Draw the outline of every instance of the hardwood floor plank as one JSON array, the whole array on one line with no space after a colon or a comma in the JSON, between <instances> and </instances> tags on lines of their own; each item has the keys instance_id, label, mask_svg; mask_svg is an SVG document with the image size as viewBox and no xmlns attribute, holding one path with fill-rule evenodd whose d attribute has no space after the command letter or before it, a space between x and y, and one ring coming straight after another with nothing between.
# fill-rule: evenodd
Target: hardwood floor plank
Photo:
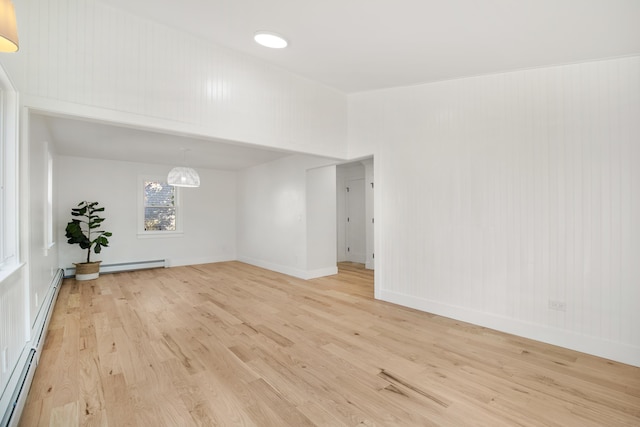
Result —
<instances>
[{"instance_id":1,"label":"hardwood floor plank","mask_svg":"<svg viewBox=\"0 0 640 427\"><path fill-rule=\"evenodd\" d=\"M79 425L78 408L77 409L78 401L73 401L75 402L70 402L64 405L55 407L52 411L51 415L50 424L48 424L52 427L74 427Z\"/></svg>"},{"instance_id":2,"label":"hardwood floor plank","mask_svg":"<svg viewBox=\"0 0 640 427\"><path fill-rule=\"evenodd\" d=\"M78 405L80 425L106 425L106 414L104 406L105 401L103 392L104 388L100 374L99 360L96 352L84 350L84 355L81 351L79 370L80 368L80 389Z\"/></svg>"},{"instance_id":3,"label":"hardwood floor plank","mask_svg":"<svg viewBox=\"0 0 640 427\"><path fill-rule=\"evenodd\" d=\"M245 404L243 397L238 395L226 386L223 381L213 378L210 374L203 372L193 376L194 384L195 389L191 393L196 393L202 396L200 400L201 404L207 406L210 410L212 417L215 421L213 425L231 425L254 426L261 425L253 420Z\"/></svg>"},{"instance_id":4,"label":"hardwood floor plank","mask_svg":"<svg viewBox=\"0 0 640 427\"><path fill-rule=\"evenodd\" d=\"M340 263L338 275L306 281L237 262L222 263L110 274L88 283L65 279L49 326L49 330L20 425L183 426L375 426L379 425L434 426L640 426L640 369L373 299L373 272L353 263Z\"/></svg>"}]
</instances>

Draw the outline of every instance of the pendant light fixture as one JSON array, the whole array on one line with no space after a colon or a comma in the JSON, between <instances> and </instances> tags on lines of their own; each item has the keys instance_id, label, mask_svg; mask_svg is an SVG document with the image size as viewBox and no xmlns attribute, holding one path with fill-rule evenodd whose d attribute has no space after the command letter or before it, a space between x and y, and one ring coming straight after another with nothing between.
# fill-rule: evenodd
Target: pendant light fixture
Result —
<instances>
[{"instance_id":1,"label":"pendant light fixture","mask_svg":"<svg viewBox=\"0 0 640 427\"><path fill-rule=\"evenodd\" d=\"M183 162L186 166L181 166L175 167L169 172L167 180L168 184L173 186L182 187L200 187L200 178L197 172L193 169L187 166L186 165L186 152L190 150L182 148L183 154Z\"/></svg>"},{"instance_id":2,"label":"pendant light fixture","mask_svg":"<svg viewBox=\"0 0 640 427\"><path fill-rule=\"evenodd\" d=\"M0 0L0 52L15 52L19 49L16 18L14 6L11 0Z\"/></svg>"}]
</instances>

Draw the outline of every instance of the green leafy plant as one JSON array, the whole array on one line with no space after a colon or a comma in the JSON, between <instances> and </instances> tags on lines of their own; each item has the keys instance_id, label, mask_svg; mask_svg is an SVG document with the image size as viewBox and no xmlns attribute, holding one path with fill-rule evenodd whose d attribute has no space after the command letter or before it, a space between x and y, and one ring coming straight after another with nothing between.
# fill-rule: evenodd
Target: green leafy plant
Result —
<instances>
[{"instance_id":1,"label":"green leafy plant","mask_svg":"<svg viewBox=\"0 0 640 427\"><path fill-rule=\"evenodd\" d=\"M81 248L87 250L87 258L86 262L90 264L91 248L97 254L101 253L102 247L108 247L109 242L107 238L112 236L111 232L99 230L104 219L97 214L104 211L105 207L98 207L99 202L92 202L82 201L77 206L79 207L71 209L71 215L78 218L69 222L66 227L66 235L69 244L79 244Z\"/></svg>"}]
</instances>

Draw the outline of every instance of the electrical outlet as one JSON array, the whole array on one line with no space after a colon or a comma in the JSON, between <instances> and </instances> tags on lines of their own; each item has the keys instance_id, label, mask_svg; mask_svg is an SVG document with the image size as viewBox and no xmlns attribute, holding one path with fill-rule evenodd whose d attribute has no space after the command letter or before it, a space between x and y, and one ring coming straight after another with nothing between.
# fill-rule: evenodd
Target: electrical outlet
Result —
<instances>
[{"instance_id":1,"label":"electrical outlet","mask_svg":"<svg viewBox=\"0 0 640 427\"><path fill-rule=\"evenodd\" d=\"M559 311L565 312L566 310L566 306L565 302L556 300L549 300L549 309Z\"/></svg>"}]
</instances>

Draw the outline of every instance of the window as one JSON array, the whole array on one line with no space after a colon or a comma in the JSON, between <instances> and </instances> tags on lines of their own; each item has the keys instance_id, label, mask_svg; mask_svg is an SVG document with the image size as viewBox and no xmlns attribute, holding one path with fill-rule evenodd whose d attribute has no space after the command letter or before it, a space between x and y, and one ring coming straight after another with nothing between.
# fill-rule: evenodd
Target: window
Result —
<instances>
[{"instance_id":1,"label":"window","mask_svg":"<svg viewBox=\"0 0 640 427\"><path fill-rule=\"evenodd\" d=\"M141 195L141 202L139 220L139 234L146 236L163 236L180 233L181 231L180 213L178 188L170 185L166 182L166 178L148 177L142 177L140 181Z\"/></svg>"},{"instance_id":2,"label":"window","mask_svg":"<svg viewBox=\"0 0 640 427\"><path fill-rule=\"evenodd\" d=\"M144 231L176 231L176 216L175 187L169 185L165 182L149 181L144 181Z\"/></svg>"},{"instance_id":3,"label":"window","mask_svg":"<svg viewBox=\"0 0 640 427\"><path fill-rule=\"evenodd\" d=\"M45 251L47 251L53 247L55 243L54 240L53 207L53 160L49 145L46 141L44 144L45 174L45 183L47 202L45 205L45 212L44 219Z\"/></svg>"},{"instance_id":4,"label":"window","mask_svg":"<svg viewBox=\"0 0 640 427\"><path fill-rule=\"evenodd\" d=\"M18 249L18 171L17 167L18 161L18 100L17 95L2 67L0 65L0 280L4 279L7 275L19 268Z\"/></svg>"},{"instance_id":5,"label":"window","mask_svg":"<svg viewBox=\"0 0 640 427\"><path fill-rule=\"evenodd\" d=\"M6 186L5 169L6 158L5 151L5 146L6 144L4 134L0 132L0 240L0 268L5 264L6 241L5 237L6 233L6 215L5 208L7 204L5 201L5 190ZM0 90L0 130L4 129L6 120L5 121L4 106L4 91Z\"/></svg>"}]
</instances>

